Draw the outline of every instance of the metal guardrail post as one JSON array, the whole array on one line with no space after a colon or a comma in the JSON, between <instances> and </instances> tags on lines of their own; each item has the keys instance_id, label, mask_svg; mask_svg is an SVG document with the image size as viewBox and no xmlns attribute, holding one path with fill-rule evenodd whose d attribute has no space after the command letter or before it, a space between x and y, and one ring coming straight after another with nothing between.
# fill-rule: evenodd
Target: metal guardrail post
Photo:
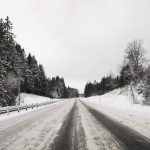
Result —
<instances>
[{"instance_id":1,"label":"metal guardrail post","mask_svg":"<svg viewBox=\"0 0 150 150\"><path fill-rule=\"evenodd\" d=\"M7 115L9 115L9 106L7 106Z\"/></svg>"},{"instance_id":2,"label":"metal guardrail post","mask_svg":"<svg viewBox=\"0 0 150 150\"><path fill-rule=\"evenodd\" d=\"M41 107L44 106L54 103L58 102L56 100L56 102L51 100L46 102L41 103L37 103L33 104L33 103L29 105L25 104L27 105L19 106L19 105L15 107L11 107L7 106L7 107L1 110L0 109L0 114L2 114L6 113L8 116L10 113L11 112L18 111L19 112L24 109L26 109L26 112L28 108L32 108L33 110L34 107L38 107L37 108L41 106Z\"/></svg>"},{"instance_id":3,"label":"metal guardrail post","mask_svg":"<svg viewBox=\"0 0 150 150\"><path fill-rule=\"evenodd\" d=\"M19 113L20 110L20 106L18 104L18 108L17 109Z\"/></svg>"}]
</instances>

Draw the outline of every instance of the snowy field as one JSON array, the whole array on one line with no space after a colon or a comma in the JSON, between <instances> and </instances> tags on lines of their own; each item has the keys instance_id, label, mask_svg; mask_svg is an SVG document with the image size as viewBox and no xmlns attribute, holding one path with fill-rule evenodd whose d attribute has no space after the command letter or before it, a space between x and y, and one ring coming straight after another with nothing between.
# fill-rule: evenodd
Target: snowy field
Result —
<instances>
[{"instance_id":1,"label":"snowy field","mask_svg":"<svg viewBox=\"0 0 150 150\"><path fill-rule=\"evenodd\" d=\"M123 89L118 89L111 92L103 95L101 96L95 96L87 98L82 98L82 102L83 101L88 105L103 113L117 121L133 129L142 134L150 139L150 106L146 106L142 104L143 100L143 98L142 96L137 94L138 93L134 91L134 93L136 100L138 104L133 104L133 102L129 88L121 88Z\"/></svg>"},{"instance_id":2,"label":"snowy field","mask_svg":"<svg viewBox=\"0 0 150 150\"><path fill-rule=\"evenodd\" d=\"M35 104L40 103L52 101L59 101L62 99L53 99L46 97L36 95L32 94L21 93L20 98L21 99L20 104L23 105ZM18 98L15 100L18 101Z\"/></svg>"}]
</instances>

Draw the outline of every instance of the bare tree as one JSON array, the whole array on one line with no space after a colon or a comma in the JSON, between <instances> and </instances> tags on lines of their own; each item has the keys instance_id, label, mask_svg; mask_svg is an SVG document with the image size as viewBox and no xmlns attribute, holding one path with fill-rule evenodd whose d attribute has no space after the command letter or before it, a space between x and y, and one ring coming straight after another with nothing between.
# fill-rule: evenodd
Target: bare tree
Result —
<instances>
[{"instance_id":1,"label":"bare tree","mask_svg":"<svg viewBox=\"0 0 150 150\"><path fill-rule=\"evenodd\" d=\"M129 85L130 83L131 94L133 101L133 103L136 103L136 101L133 90L132 85L132 83L136 84L141 81L141 80L144 76L143 66L147 61L145 57L146 51L143 47L143 41L141 40L133 40L132 42L128 43L127 47L125 53L126 51L125 61L127 66L128 65L129 67L128 72L128 76L130 76L130 80Z\"/></svg>"},{"instance_id":2,"label":"bare tree","mask_svg":"<svg viewBox=\"0 0 150 150\"><path fill-rule=\"evenodd\" d=\"M126 54L125 59L127 63L129 66L129 72L132 78L131 80L135 82L139 81L140 78L141 80L143 73L143 66L147 61L145 57L146 51L143 47L143 41L141 40L133 40L132 42L128 43L126 50Z\"/></svg>"}]
</instances>

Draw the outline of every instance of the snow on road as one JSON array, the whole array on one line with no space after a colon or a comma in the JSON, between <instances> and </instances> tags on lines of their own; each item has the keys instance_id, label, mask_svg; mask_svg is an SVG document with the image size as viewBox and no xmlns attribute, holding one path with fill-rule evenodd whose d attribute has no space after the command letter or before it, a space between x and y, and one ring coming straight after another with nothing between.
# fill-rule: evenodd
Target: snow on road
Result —
<instances>
[{"instance_id":1,"label":"snow on road","mask_svg":"<svg viewBox=\"0 0 150 150\"><path fill-rule=\"evenodd\" d=\"M65 121L62 126L63 126L58 135L59 135L55 141L54 145L51 147L50 148L50 149L61 150L121 150L122 148L118 142L109 131L106 130L104 126L99 123L95 118L80 101L81 100L76 100L74 104L73 108L69 115Z\"/></svg>"},{"instance_id":2,"label":"snow on road","mask_svg":"<svg viewBox=\"0 0 150 150\"><path fill-rule=\"evenodd\" d=\"M117 141L104 127L104 126L99 123L83 105L79 100L77 103L77 105L79 114L81 118L81 124L84 130L86 139L87 149L90 150L118 150L122 149Z\"/></svg>"},{"instance_id":3,"label":"snow on road","mask_svg":"<svg viewBox=\"0 0 150 150\"><path fill-rule=\"evenodd\" d=\"M110 149L115 150L121 149L118 143L110 133L103 126L99 124L96 120L88 111L79 100L68 100L59 102L40 109L11 118L4 120L0 120L0 149L13 150L41 150L52 149L52 145L56 150L61 148L53 144L60 144L54 142L57 138L61 139L56 142L62 142L60 145L64 146L68 142L67 144L71 145L71 149L86 150ZM60 150L71 150L64 147ZM69 141L59 141L63 138ZM62 133L64 135L58 135ZM64 129L64 124L66 124Z\"/></svg>"},{"instance_id":4,"label":"snow on road","mask_svg":"<svg viewBox=\"0 0 150 150\"><path fill-rule=\"evenodd\" d=\"M150 138L150 121L149 108L138 105L134 106L134 105L130 103L126 96L115 94L117 93L110 93L105 95L97 97L92 97L87 99L83 98L66 100L55 103L30 112L21 114L18 116L11 117L4 120L0 120L0 149L13 150L54 150L102 150L122 150L126 146L131 146L129 149L133 148L132 143L136 143L142 146L142 144L146 144L146 150L150 143L149 141L133 132L129 129L125 127L126 139L128 144L128 138L132 138L131 145L126 144L124 141L124 136L119 133L123 139L119 139L115 134L115 132L112 132L111 125L112 125L116 128L115 131L118 131L118 126L121 132L123 128L119 124L111 123L110 118L109 120L105 117L103 118L98 111L99 111L108 116L113 120L118 120L115 122L119 122L126 125L131 128L141 133L146 137ZM109 128L107 128L106 124L103 124L103 120L109 123ZM88 108L99 110L94 113ZM122 107L121 103L127 104ZM122 101L118 99L122 97ZM109 103L105 101L112 101Z\"/></svg>"},{"instance_id":5,"label":"snow on road","mask_svg":"<svg viewBox=\"0 0 150 150\"><path fill-rule=\"evenodd\" d=\"M82 99L86 104L108 116L113 119L131 128L150 139L150 106L144 106L140 104L133 104L131 99L127 93L127 91L122 93L122 89L119 89L101 96L96 96L85 99L83 97ZM140 97L141 96L137 97L140 102Z\"/></svg>"},{"instance_id":6,"label":"snow on road","mask_svg":"<svg viewBox=\"0 0 150 150\"><path fill-rule=\"evenodd\" d=\"M66 101L54 104L49 106L42 109L38 109L35 111L11 118L6 120L0 121L0 149L15 150L21 150L26 149L26 150L30 149L32 150L37 149L35 150L42 149L40 150L47 149L48 149L49 144L53 142L54 139L57 135L58 131L61 127L63 121L68 113L72 107L74 103L74 100L70 101Z\"/></svg>"}]
</instances>

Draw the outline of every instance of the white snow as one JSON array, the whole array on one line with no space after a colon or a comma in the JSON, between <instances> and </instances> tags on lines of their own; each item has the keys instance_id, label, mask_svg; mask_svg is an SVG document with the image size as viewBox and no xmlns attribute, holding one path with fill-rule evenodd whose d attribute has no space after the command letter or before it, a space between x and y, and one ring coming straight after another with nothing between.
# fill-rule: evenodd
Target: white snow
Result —
<instances>
[{"instance_id":1,"label":"white snow","mask_svg":"<svg viewBox=\"0 0 150 150\"><path fill-rule=\"evenodd\" d=\"M58 103L65 101L61 99L51 99L47 97L40 96L32 94L21 93L20 98L21 102L20 104L21 106L26 105L35 104L39 103L38 104L51 101L56 102L60 102ZM55 105L55 103L51 104L44 106L36 107L32 108L34 109L28 108L27 112L26 110L20 110L19 114L17 111L11 112L10 111L9 116L7 113L3 114L0 114L0 122L1 120L5 120L18 116L23 115L23 114L38 110L38 109L42 109L48 107L50 106L48 105ZM6 107L2 107L1 109L6 109ZM18 100L18 96L16 100L17 102ZM13 106L11 107L15 107L17 106Z\"/></svg>"},{"instance_id":2,"label":"white snow","mask_svg":"<svg viewBox=\"0 0 150 150\"><path fill-rule=\"evenodd\" d=\"M127 88L118 89L108 93L101 96L95 96L87 98L83 98L82 100L87 104L98 110L103 113L115 120L120 122L125 125L133 129L147 137L150 138L150 106L148 106L142 105L143 100L144 100L142 96L137 94L137 93L134 89L134 94L136 98L136 99L139 104L133 104L132 98L131 95L129 88L125 87Z\"/></svg>"},{"instance_id":3,"label":"white snow","mask_svg":"<svg viewBox=\"0 0 150 150\"><path fill-rule=\"evenodd\" d=\"M121 149L118 142L117 141L104 127L104 126L99 123L85 107L81 102L77 102L78 112L78 118L80 118L81 124L84 130L86 139L86 145L88 150L96 150L100 149L113 150L119 150Z\"/></svg>"},{"instance_id":4,"label":"white snow","mask_svg":"<svg viewBox=\"0 0 150 150\"><path fill-rule=\"evenodd\" d=\"M74 100L70 101L65 100L67 101L63 101L56 103L47 106L42 109L34 109L37 111L35 111L11 118L7 120L0 121L0 129L1 137L2 137L0 141L0 149L7 149L14 150L12 149L19 150L27 149L38 150L49 149L49 146L54 140L57 136L58 132L62 125L62 123L65 119L67 115L70 111L73 106L74 102Z\"/></svg>"},{"instance_id":5,"label":"white snow","mask_svg":"<svg viewBox=\"0 0 150 150\"><path fill-rule=\"evenodd\" d=\"M21 103L19 104L24 105L35 104L40 103L52 101L58 101L62 99L52 99L47 97L41 96L36 95L32 94L21 93L20 96L20 101ZM17 97L16 101L18 102L19 97Z\"/></svg>"},{"instance_id":6,"label":"white snow","mask_svg":"<svg viewBox=\"0 0 150 150\"><path fill-rule=\"evenodd\" d=\"M87 98L85 99L91 102L97 103L101 103L103 105L121 108L123 108L127 107L127 108L135 106L141 106L143 104L144 98L143 99L142 95L138 95L138 94L134 89L133 93L134 91L134 96L136 100L136 104L141 104L139 105L133 105L133 99L131 95L131 92L129 87L124 87L126 88L122 88L114 90L108 93L101 96L95 96ZM142 107L141 107L142 109L144 108Z\"/></svg>"}]
</instances>

